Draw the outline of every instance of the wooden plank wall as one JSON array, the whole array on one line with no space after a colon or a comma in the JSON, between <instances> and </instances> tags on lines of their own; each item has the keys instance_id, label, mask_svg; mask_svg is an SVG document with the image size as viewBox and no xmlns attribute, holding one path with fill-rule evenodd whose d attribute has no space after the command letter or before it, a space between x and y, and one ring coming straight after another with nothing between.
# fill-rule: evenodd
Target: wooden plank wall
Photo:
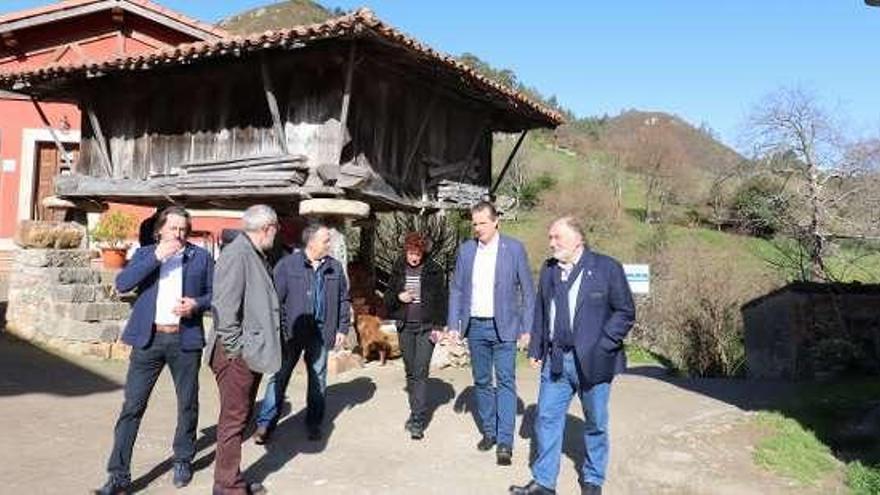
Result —
<instances>
[{"instance_id":1,"label":"wooden plank wall","mask_svg":"<svg viewBox=\"0 0 880 495\"><path fill-rule=\"evenodd\" d=\"M354 79L351 108L347 129L341 131L339 120L349 44L340 42L319 47L266 53L290 153L306 155L309 167L339 161L339 147L346 143L342 157L343 163L362 153L372 168L397 190L417 197L428 177L426 157L447 164L472 158L480 163L478 175L463 180L487 185L490 177L491 132L484 129L489 110L477 104L464 102L446 93L434 91L428 83L417 84L402 74L389 71L367 54L360 56ZM260 57L252 56L242 60L214 61L194 67L157 69L102 81L84 101L93 101L113 162L113 178L143 178L176 172L182 163L278 154L282 153L261 83ZM93 176L106 176L89 119L84 119L81 160L77 172ZM418 147L414 148L420 127L424 127ZM458 180L456 170L444 178Z\"/></svg>"}]
</instances>

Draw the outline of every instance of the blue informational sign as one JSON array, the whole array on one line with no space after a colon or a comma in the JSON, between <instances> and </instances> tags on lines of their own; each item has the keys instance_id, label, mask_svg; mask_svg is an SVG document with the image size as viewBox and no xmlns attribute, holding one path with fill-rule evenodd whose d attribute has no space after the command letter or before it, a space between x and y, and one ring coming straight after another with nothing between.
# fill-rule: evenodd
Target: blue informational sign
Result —
<instances>
[{"instance_id":1,"label":"blue informational sign","mask_svg":"<svg viewBox=\"0 0 880 495\"><path fill-rule=\"evenodd\" d=\"M649 294L650 288L650 269L648 264L623 264L624 269L632 294Z\"/></svg>"}]
</instances>

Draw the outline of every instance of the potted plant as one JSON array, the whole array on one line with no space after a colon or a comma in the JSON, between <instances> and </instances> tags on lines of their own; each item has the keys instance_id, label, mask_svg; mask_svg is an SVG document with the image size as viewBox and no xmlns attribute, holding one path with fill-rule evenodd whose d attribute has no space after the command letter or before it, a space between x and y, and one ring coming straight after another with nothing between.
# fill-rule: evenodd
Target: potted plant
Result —
<instances>
[{"instance_id":1,"label":"potted plant","mask_svg":"<svg viewBox=\"0 0 880 495\"><path fill-rule=\"evenodd\" d=\"M92 238L101 250L102 261L105 268L112 269L118 269L124 267L126 253L130 245L129 239L134 233L137 223L136 215L120 211L111 211L103 214L91 234Z\"/></svg>"}]
</instances>

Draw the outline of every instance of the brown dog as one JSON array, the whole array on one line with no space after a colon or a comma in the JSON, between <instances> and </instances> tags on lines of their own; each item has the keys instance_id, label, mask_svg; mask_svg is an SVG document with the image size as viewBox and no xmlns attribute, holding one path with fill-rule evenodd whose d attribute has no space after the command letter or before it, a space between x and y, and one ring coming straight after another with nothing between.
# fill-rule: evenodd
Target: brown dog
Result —
<instances>
[{"instance_id":1,"label":"brown dog","mask_svg":"<svg viewBox=\"0 0 880 495\"><path fill-rule=\"evenodd\" d=\"M356 328L361 354L365 361L369 361L377 352L382 365L384 365L387 358L391 357L394 352L393 337L380 329L382 319L376 316L367 314L362 314L356 316Z\"/></svg>"}]
</instances>

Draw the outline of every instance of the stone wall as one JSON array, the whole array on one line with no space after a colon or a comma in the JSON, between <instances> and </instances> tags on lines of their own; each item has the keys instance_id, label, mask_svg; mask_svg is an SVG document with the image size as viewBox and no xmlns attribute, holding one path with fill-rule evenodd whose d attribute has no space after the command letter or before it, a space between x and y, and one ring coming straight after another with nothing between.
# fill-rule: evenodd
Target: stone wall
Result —
<instances>
[{"instance_id":1,"label":"stone wall","mask_svg":"<svg viewBox=\"0 0 880 495\"><path fill-rule=\"evenodd\" d=\"M88 250L70 249L23 249L17 252L9 274L8 301L6 331L20 338L41 343L66 352L103 358L127 359L129 348L117 341L130 309L128 303L122 301L112 285L112 277L90 267L91 254Z\"/></svg>"},{"instance_id":2,"label":"stone wall","mask_svg":"<svg viewBox=\"0 0 880 495\"><path fill-rule=\"evenodd\" d=\"M873 374L880 372L880 285L794 283L748 303L742 309L745 331L745 343L749 378L793 379L830 378L844 373Z\"/></svg>"}]
</instances>

